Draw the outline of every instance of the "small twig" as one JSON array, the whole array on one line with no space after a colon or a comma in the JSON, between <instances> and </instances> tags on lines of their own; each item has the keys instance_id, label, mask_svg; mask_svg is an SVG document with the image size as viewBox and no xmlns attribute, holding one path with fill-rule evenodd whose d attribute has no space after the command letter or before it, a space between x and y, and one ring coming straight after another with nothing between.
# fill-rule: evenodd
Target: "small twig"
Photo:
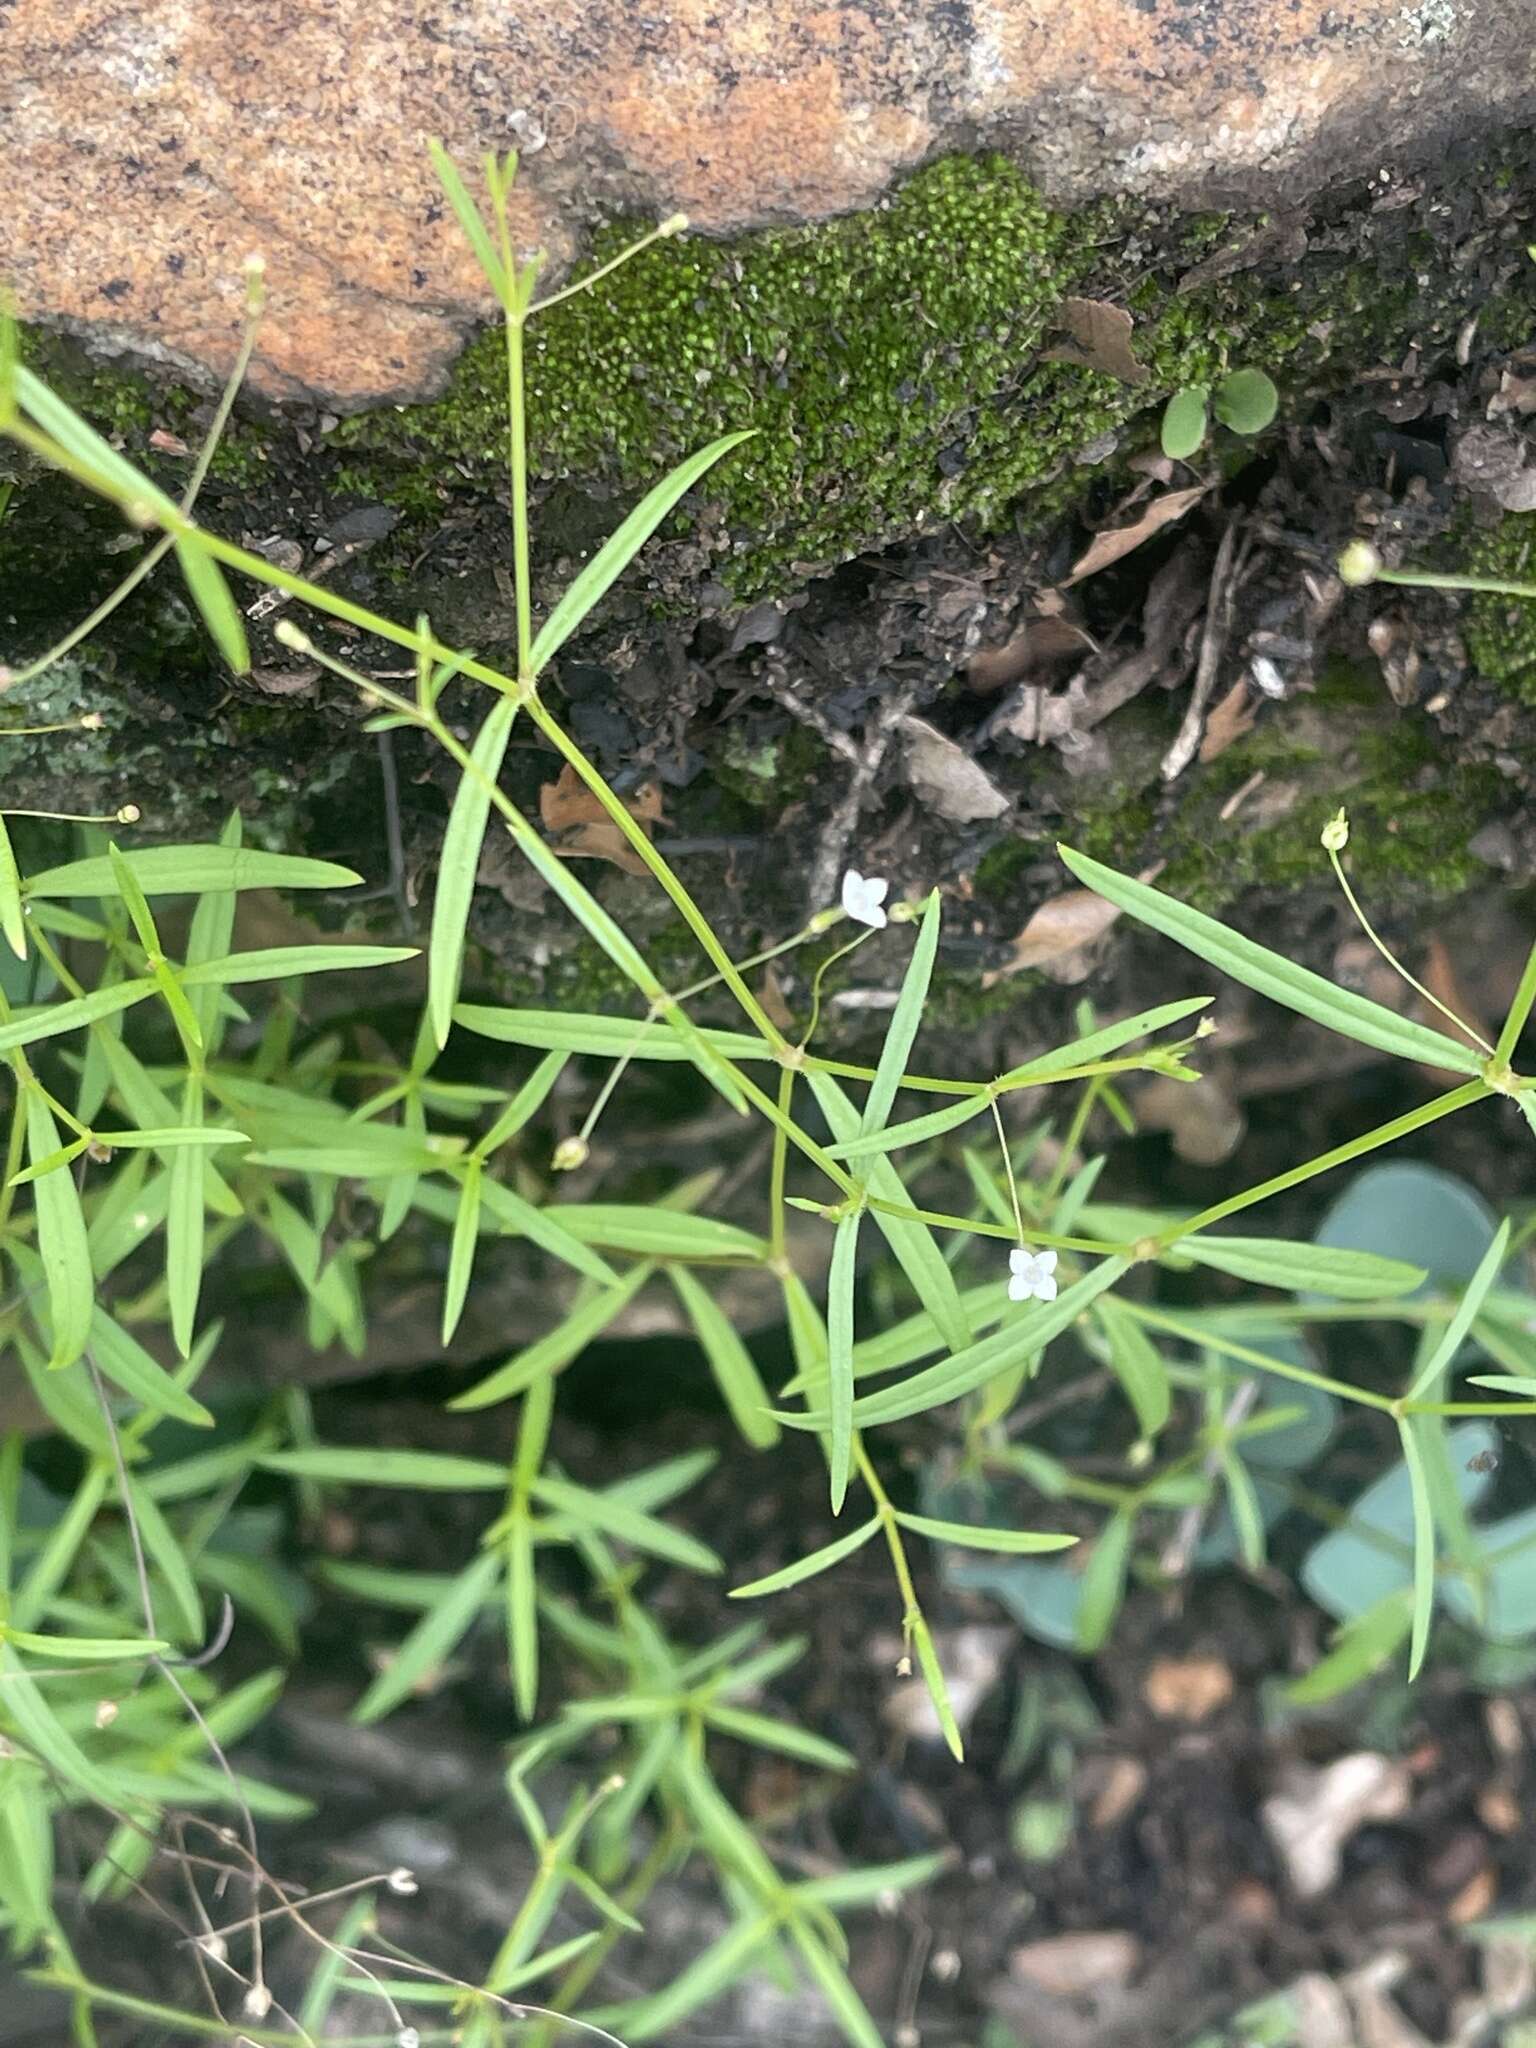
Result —
<instances>
[{"instance_id":1,"label":"small twig","mask_svg":"<svg viewBox=\"0 0 1536 2048\"><path fill-rule=\"evenodd\" d=\"M377 734L383 793L389 864L390 888L407 939L415 939L415 922L406 882L397 767L393 750L393 735L388 731Z\"/></svg>"},{"instance_id":2,"label":"small twig","mask_svg":"<svg viewBox=\"0 0 1536 2048\"><path fill-rule=\"evenodd\" d=\"M813 908L835 901L837 884L862 804L885 759L893 732L917 699L918 686L914 683L896 692L882 704L866 728L865 739L847 788L824 826L811 868L809 898Z\"/></svg>"},{"instance_id":3,"label":"small twig","mask_svg":"<svg viewBox=\"0 0 1536 2048\"><path fill-rule=\"evenodd\" d=\"M1239 527L1235 520L1223 532L1211 574L1210 589L1194 683L1179 732L1160 764L1163 782L1173 782L1194 759L1203 733L1206 708L1214 689L1231 630L1234 599L1243 564L1236 561Z\"/></svg>"}]
</instances>

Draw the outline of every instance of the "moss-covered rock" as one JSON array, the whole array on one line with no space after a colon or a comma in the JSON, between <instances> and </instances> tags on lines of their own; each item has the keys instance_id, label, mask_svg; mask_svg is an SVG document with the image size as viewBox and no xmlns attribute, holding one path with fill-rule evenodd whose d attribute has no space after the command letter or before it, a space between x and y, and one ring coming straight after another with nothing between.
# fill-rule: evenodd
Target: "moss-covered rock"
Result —
<instances>
[{"instance_id":1,"label":"moss-covered rock","mask_svg":"<svg viewBox=\"0 0 1536 2048\"><path fill-rule=\"evenodd\" d=\"M1536 706L1536 600L1486 593L1475 596L1469 605L1464 633L1470 658L1483 677L1506 689L1528 706ZM1510 513L1472 544L1465 565L1472 573L1536 586L1536 513Z\"/></svg>"}]
</instances>

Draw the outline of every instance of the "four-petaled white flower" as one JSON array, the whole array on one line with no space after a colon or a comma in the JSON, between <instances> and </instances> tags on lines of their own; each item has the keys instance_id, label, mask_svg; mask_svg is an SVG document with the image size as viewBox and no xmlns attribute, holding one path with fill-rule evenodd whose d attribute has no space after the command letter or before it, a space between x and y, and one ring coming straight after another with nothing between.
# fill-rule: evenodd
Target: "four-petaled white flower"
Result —
<instances>
[{"instance_id":1,"label":"four-petaled white flower","mask_svg":"<svg viewBox=\"0 0 1536 2048\"><path fill-rule=\"evenodd\" d=\"M1021 1301L1037 1298L1043 1301L1055 1300L1059 1289L1054 1275L1057 1263L1057 1253L1049 1248L1035 1253L1023 1248L1015 1248L1009 1255L1010 1273L1009 1300Z\"/></svg>"},{"instance_id":2,"label":"four-petaled white flower","mask_svg":"<svg viewBox=\"0 0 1536 2048\"><path fill-rule=\"evenodd\" d=\"M847 916L874 929L883 929L888 923L887 913L883 907L889 888L889 881L883 878L864 877L851 867L843 877L841 896L842 909Z\"/></svg>"}]
</instances>

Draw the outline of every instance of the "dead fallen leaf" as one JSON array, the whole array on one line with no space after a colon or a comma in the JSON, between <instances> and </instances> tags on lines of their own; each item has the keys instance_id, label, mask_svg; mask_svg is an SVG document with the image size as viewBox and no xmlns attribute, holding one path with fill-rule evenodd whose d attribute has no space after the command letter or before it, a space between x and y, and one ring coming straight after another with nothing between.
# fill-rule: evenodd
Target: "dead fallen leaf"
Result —
<instances>
[{"instance_id":1,"label":"dead fallen leaf","mask_svg":"<svg viewBox=\"0 0 1536 2048\"><path fill-rule=\"evenodd\" d=\"M956 824L999 817L1011 808L1011 799L995 786L990 777L959 745L924 720L907 715L898 722L905 746L908 776L921 802Z\"/></svg>"},{"instance_id":2,"label":"dead fallen leaf","mask_svg":"<svg viewBox=\"0 0 1536 2048\"><path fill-rule=\"evenodd\" d=\"M793 1030L795 1021L784 996L782 986L773 968L770 964L764 970L759 986L758 995L765 1013L780 1030L787 1033Z\"/></svg>"},{"instance_id":3,"label":"dead fallen leaf","mask_svg":"<svg viewBox=\"0 0 1536 2048\"><path fill-rule=\"evenodd\" d=\"M159 452L178 457L187 457L191 452L187 443L179 436L164 428L156 427L149 436L149 446Z\"/></svg>"},{"instance_id":4,"label":"dead fallen leaf","mask_svg":"<svg viewBox=\"0 0 1536 2048\"><path fill-rule=\"evenodd\" d=\"M979 694L989 694L1056 669L1064 663L1079 661L1094 645L1085 629L1060 615L1047 614L1028 620L1000 647L979 649L970 659L966 673L969 688Z\"/></svg>"},{"instance_id":5,"label":"dead fallen leaf","mask_svg":"<svg viewBox=\"0 0 1536 2048\"><path fill-rule=\"evenodd\" d=\"M1465 1925L1486 1916L1494 1904L1497 1892L1496 1877L1490 1864L1484 1864L1455 1895L1446 1907L1446 1917L1454 1925Z\"/></svg>"},{"instance_id":6,"label":"dead fallen leaf","mask_svg":"<svg viewBox=\"0 0 1536 2048\"><path fill-rule=\"evenodd\" d=\"M1035 967L1065 986L1085 980L1093 965L1092 947L1114 923L1121 913L1103 898L1088 890L1069 890L1039 905L1013 942L1006 963L983 976L983 987L990 987L1005 976ZM1151 881L1161 870L1161 862L1143 872L1142 881Z\"/></svg>"},{"instance_id":7,"label":"dead fallen leaf","mask_svg":"<svg viewBox=\"0 0 1536 2048\"><path fill-rule=\"evenodd\" d=\"M1137 1969L1143 1946L1133 1933L1117 1930L1092 1931L1084 1930L1038 1940L1012 1951L1009 1973L1035 1989L1055 1997L1070 1998L1125 1985Z\"/></svg>"},{"instance_id":8,"label":"dead fallen leaf","mask_svg":"<svg viewBox=\"0 0 1536 2048\"><path fill-rule=\"evenodd\" d=\"M258 689L270 696L293 696L308 693L320 677L321 671L317 665L302 665L293 669L284 669L255 665L248 671L248 680Z\"/></svg>"},{"instance_id":9,"label":"dead fallen leaf","mask_svg":"<svg viewBox=\"0 0 1536 2048\"><path fill-rule=\"evenodd\" d=\"M1176 1155L1187 1163L1205 1166L1219 1165L1232 1157L1247 1131L1247 1117L1221 1082L1208 1073L1198 1084L1158 1075L1146 1081L1136 1095L1137 1120L1146 1127L1169 1132Z\"/></svg>"},{"instance_id":10,"label":"dead fallen leaf","mask_svg":"<svg viewBox=\"0 0 1536 2048\"><path fill-rule=\"evenodd\" d=\"M1071 296L1062 305L1059 324L1071 334L1075 347L1048 350L1048 359L1068 361L1101 372L1133 385L1145 382L1150 372L1135 356L1132 340L1134 320L1128 311L1109 302Z\"/></svg>"},{"instance_id":11,"label":"dead fallen leaf","mask_svg":"<svg viewBox=\"0 0 1536 2048\"><path fill-rule=\"evenodd\" d=\"M1201 1723L1231 1699L1234 1690L1231 1669L1218 1658L1208 1656L1179 1659L1161 1658L1149 1668L1142 1687L1143 1700L1159 1718Z\"/></svg>"},{"instance_id":12,"label":"dead fallen leaf","mask_svg":"<svg viewBox=\"0 0 1536 2048\"><path fill-rule=\"evenodd\" d=\"M647 867L598 800L568 764L555 782L540 789L540 815L556 851L564 858L593 858L606 860L633 874L647 874ZM650 837L653 826L663 817L659 784L644 784L625 800L625 807Z\"/></svg>"},{"instance_id":13,"label":"dead fallen leaf","mask_svg":"<svg viewBox=\"0 0 1536 2048\"><path fill-rule=\"evenodd\" d=\"M1496 1835L1509 1836L1518 1832L1522 1824L1522 1814L1520 1804L1508 1787L1500 1784L1486 1786L1478 1795L1476 1805L1477 1814L1483 1825Z\"/></svg>"},{"instance_id":14,"label":"dead fallen leaf","mask_svg":"<svg viewBox=\"0 0 1536 2048\"><path fill-rule=\"evenodd\" d=\"M1239 679L1208 714L1199 753L1200 762L1208 762L1217 758L1238 739L1253 729L1256 718L1256 710L1246 684Z\"/></svg>"},{"instance_id":15,"label":"dead fallen leaf","mask_svg":"<svg viewBox=\"0 0 1536 2048\"><path fill-rule=\"evenodd\" d=\"M1085 1780L1082 1787L1084 1795L1090 1798L1089 1817L1091 1824L1096 1830L1111 1827L1126 1816L1138 1803L1146 1787L1148 1775L1146 1766L1136 1757L1122 1756L1093 1760L1099 1766L1091 1780Z\"/></svg>"},{"instance_id":16,"label":"dead fallen leaf","mask_svg":"<svg viewBox=\"0 0 1536 2048\"><path fill-rule=\"evenodd\" d=\"M1283 1860L1295 1893L1302 1899L1315 1898L1328 1890L1338 1878L1344 1842L1367 1821L1399 1818L1410 1806L1410 1774L1403 1763L1372 1752L1355 1752L1319 1769L1293 1764L1281 1789L1263 1802L1263 1822Z\"/></svg>"},{"instance_id":17,"label":"dead fallen leaf","mask_svg":"<svg viewBox=\"0 0 1536 2048\"><path fill-rule=\"evenodd\" d=\"M1070 586L1106 568L1141 546L1168 525L1184 517L1207 492L1210 486L1201 484L1165 493L1147 503L1135 519L1127 524L1099 532L1073 567L1066 583Z\"/></svg>"},{"instance_id":18,"label":"dead fallen leaf","mask_svg":"<svg viewBox=\"0 0 1536 2048\"><path fill-rule=\"evenodd\" d=\"M1422 971L1423 986L1447 1009L1463 1019L1486 1039L1492 1043L1491 1027L1479 1013L1479 1005L1471 999L1460 983L1445 943L1438 933L1432 933L1426 949ZM1419 1004L1419 1012L1423 1020L1433 1028L1444 1030L1448 1020L1431 1004ZM1448 1071L1422 1062L1424 1072L1438 1078Z\"/></svg>"}]
</instances>

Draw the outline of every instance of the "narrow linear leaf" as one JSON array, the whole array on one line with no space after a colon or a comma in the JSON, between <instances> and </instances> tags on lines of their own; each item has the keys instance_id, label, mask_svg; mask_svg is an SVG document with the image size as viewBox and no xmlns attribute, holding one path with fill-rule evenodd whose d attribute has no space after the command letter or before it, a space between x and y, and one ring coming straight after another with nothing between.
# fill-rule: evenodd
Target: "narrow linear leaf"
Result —
<instances>
[{"instance_id":1,"label":"narrow linear leaf","mask_svg":"<svg viewBox=\"0 0 1536 2048\"><path fill-rule=\"evenodd\" d=\"M185 989L213 984L249 984L294 978L311 973L339 971L350 972L395 964L418 957L419 948L360 945L300 945L237 953L181 970L179 979Z\"/></svg>"},{"instance_id":2,"label":"narrow linear leaf","mask_svg":"<svg viewBox=\"0 0 1536 2048\"><path fill-rule=\"evenodd\" d=\"M453 1013L454 1021L478 1035L536 1050L558 1051L611 1059L681 1062L693 1057L685 1043L656 1020L649 1023L642 1019L458 1004ZM766 1041L741 1033L700 1027L700 1036L706 1044L731 1061L773 1061L777 1055Z\"/></svg>"},{"instance_id":3,"label":"narrow linear leaf","mask_svg":"<svg viewBox=\"0 0 1536 2048\"><path fill-rule=\"evenodd\" d=\"M508 1476L506 1464L449 1454L400 1449L319 1446L262 1454L256 1461L262 1468L298 1477L343 1484L389 1486L452 1492L505 1489Z\"/></svg>"},{"instance_id":4,"label":"narrow linear leaf","mask_svg":"<svg viewBox=\"0 0 1536 2048\"><path fill-rule=\"evenodd\" d=\"M458 1575L437 1605L427 1611L407 1635L384 1670L373 1681L353 1711L352 1720L366 1726L381 1719L419 1686L433 1680L492 1596L502 1569L502 1559L496 1552L486 1552Z\"/></svg>"},{"instance_id":5,"label":"narrow linear leaf","mask_svg":"<svg viewBox=\"0 0 1536 2048\"><path fill-rule=\"evenodd\" d=\"M1167 1367L1145 1331L1109 1296L1098 1304L1097 1316L1108 1343L1111 1369L1135 1412L1143 1438L1153 1438L1167 1423L1171 1410L1171 1393Z\"/></svg>"},{"instance_id":6,"label":"narrow linear leaf","mask_svg":"<svg viewBox=\"0 0 1536 2048\"><path fill-rule=\"evenodd\" d=\"M999 1529L946 1521L898 1510L895 1517L902 1527L932 1540L970 1548L1010 1554L1034 1554L1064 1550L1076 1544L1080 1538L1071 1534Z\"/></svg>"},{"instance_id":7,"label":"narrow linear leaf","mask_svg":"<svg viewBox=\"0 0 1536 2048\"><path fill-rule=\"evenodd\" d=\"M1160 1005L1096 1030L1006 1072L995 1085L1006 1090L1048 1082L1059 1072L1072 1071L1112 1055L1133 1040L1152 1034L1209 1007L1213 997L1200 996Z\"/></svg>"},{"instance_id":8,"label":"narrow linear leaf","mask_svg":"<svg viewBox=\"0 0 1536 2048\"><path fill-rule=\"evenodd\" d=\"M508 305L510 286L504 267L491 242L485 223L456 166L439 139L431 138L426 145L434 169L462 232L469 242L484 275L504 307Z\"/></svg>"},{"instance_id":9,"label":"narrow linear leaf","mask_svg":"<svg viewBox=\"0 0 1536 2048\"><path fill-rule=\"evenodd\" d=\"M781 1431L771 1412L771 1403L750 1352L710 1294L686 1267L675 1265L669 1269L672 1282L689 1317L722 1396L741 1435L755 1449L771 1448L779 1439Z\"/></svg>"},{"instance_id":10,"label":"narrow linear leaf","mask_svg":"<svg viewBox=\"0 0 1536 2048\"><path fill-rule=\"evenodd\" d=\"M727 1223L673 1209L615 1204L563 1204L558 1212L563 1227L585 1244L599 1244L625 1253L700 1261L723 1259L762 1263L770 1256L767 1240Z\"/></svg>"},{"instance_id":11,"label":"narrow linear leaf","mask_svg":"<svg viewBox=\"0 0 1536 2048\"><path fill-rule=\"evenodd\" d=\"M1408 1415L1399 1420L1398 1428L1405 1466L1409 1477L1413 1522L1413 1568L1409 1671L1410 1682L1418 1676L1427 1650L1435 1593L1436 1530L1425 1463L1416 1418Z\"/></svg>"},{"instance_id":12,"label":"narrow linear leaf","mask_svg":"<svg viewBox=\"0 0 1536 2048\"><path fill-rule=\"evenodd\" d=\"M1098 1651L1107 1639L1123 1599L1135 1518L1129 1511L1119 1510L1109 1518L1095 1543L1083 1574L1075 1633L1075 1647L1085 1655Z\"/></svg>"},{"instance_id":13,"label":"narrow linear leaf","mask_svg":"<svg viewBox=\"0 0 1536 2048\"><path fill-rule=\"evenodd\" d=\"M569 1054L552 1051L541 1061L535 1070L510 1099L475 1148L477 1156L488 1158L501 1148L535 1116L558 1081L568 1062Z\"/></svg>"},{"instance_id":14,"label":"narrow linear leaf","mask_svg":"<svg viewBox=\"0 0 1536 2048\"><path fill-rule=\"evenodd\" d=\"M148 977L138 977L92 991L89 996L14 1014L8 1022L0 1025L0 1054L88 1026L140 1002L155 992L155 982Z\"/></svg>"},{"instance_id":15,"label":"narrow linear leaf","mask_svg":"<svg viewBox=\"0 0 1536 2048\"><path fill-rule=\"evenodd\" d=\"M1234 1530L1237 1536L1239 1554L1246 1568L1256 1572L1263 1568L1266 1556L1264 1516L1253 1481L1246 1465L1236 1451L1229 1448L1221 1456L1221 1469Z\"/></svg>"},{"instance_id":16,"label":"narrow linear leaf","mask_svg":"<svg viewBox=\"0 0 1536 2048\"><path fill-rule=\"evenodd\" d=\"M762 1597L788 1589L830 1568L856 1552L880 1530L881 1522L878 1514L856 1529L836 1538L833 1542L779 1570L747 1584L730 1589L730 1597L740 1599Z\"/></svg>"},{"instance_id":17,"label":"narrow linear leaf","mask_svg":"<svg viewBox=\"0 0 1536 2048\"><path fill-rule=\"evenodd\" d=\"M1474 1077L1481 1073L1482 1057L1469 1046L1341 988L1155 889L1063 846L1058 849L1066 866L1083 883L1127 913L1179 943L1232 978L1336 1032L1399 1057Z\"/></svg>"},{"instance_id":18,"label":"narrow linear leaf","mask_svg":"<svg viewBox=\"0 0 1536 2048\"><path fill-rule=\"evenodd\" d=\"M55 1715L9 1644L0 1644L0 1710L28 1749L55 1772L73 1793L111 1812L120 1812L125 1802L117 1772L105 1770L92 1763Z\"/></svg>"},{"instance_id":19,"label":"narrow linear leaf","mask_svg":"<svg viewBox=\"0 0 1536 2048\"><path fill-rule=\"evenodd\" d=\"M844 1748L804 1729L749 1710L737 1708L716 1700L705 1712L711 1728L751 1744L780 1752L819 1768L847 1772L855 1767L856 1759Z\"/></svg>"},{"instance_id":20,"label":"narrow linear leaf","mask_svg":"<svg viewBox=\"0 0 1536 2048\"><path fill-rule=\"evenodd\" d=\"M531 655L531 671L537 676L594 607L681 498L726 454L753 436L754 430L744 429L724 435L680 463L647 494L573 580L534 639Z\"/></svg>"},{"instance_id":21,"label":"narrow linear leaf","mask_svg":"<svg viewBox=\"0 0 1536 2048\"><path fill-rule=\"evenodd\" d=\"M1297 1706L1321 1705L1345 1692L1382 1667L1410 1633L1413 1605L1411 1592L1407 1587L1390 1592L1339 1630L1328 1653L1309 1673L1286 1688L1286 1697Z\"/></svg>"},{"instance_id":22,"label":"narrow linear leaf","mask_svg":"<svg viewBox=\"0 0 1536 2048\"><path fill-rule=\"evenodd\" d=\"M33 1206L48 1301L52 1344L49 1366L55 1372L76 1363L88 1342L94 1302L94 1284L87 1231L79 1193L70 1167L60 1166L39 1176L33 1184ZM26 1083L26 1114L29 1154L36 1161L59 1151L57 1127L49 1107L36 1083Z\"/></svg>"},{"instance_id":23,"label":"narrow linear leaf","mask_svg":"<svg viewBox=\"0 0 1536 2048\"><path fill-rule=\"evenodd\" d=\"M97 1305L92 1314L89 1339L90 1354L102 1375L153 1413L170 1416L197 1428L213 1427L214 1416L170 1375L134 1336Z\"/></svg>"},{"instance_id":24,"label":"narrow linear leaf","mask_svg":"<svg viewBox=\"0 0 1536 2048\"><path fill-rule=\"evenodd\" d=\"M924 1683L937 1713L946 1744L957 1761L963 1761L964 1753L963 1742L949 1695L947 1685L928 1624L921 1614L910 1616L910 1637Z\"/></svg>"},{"instance_id":25,"label":"narrow linear leaf","mask_svg":"<svg viewBox=\"0 0 1536 2048\"><path fill-rule=\"evenodd\" d=\"M462 1315L473 1270L480 1215L482 1170L479 1160L471 1159L466 1166L460 1186L458 1204L453 1228L441 1323L441 1342L446 1347L451 1341Z\"/></svg>"},{"instance_id":26,"label":"narrow linear leaf","mask_svg":"<svg viewBox=\"0 0 1536 2048\"><path fill-rule=\"evenodd\" d=\"M341 889L359 885L363 879L356 871L332 862L229 845L208 843L132 850L120 856L146 896L269 889ZM118 897L119 875L108 856L93 856L39 872L24 882L27 899L56 898Z\"/></svg>"},{"instance_id":27,"label":"narrow linear leaf","mask_svg":"<svg viewBox=\"0 0 1536 2048\"><path fill-rule=\"evenodd\" d=\"M863 1212L857 1210L841 1219L835 1233L828 1283L828 1373L830 1498L833 1515L841 1513L851 1473L854 1394L853 1360L854 1302L858 1235Z\"/></svg>"},{"instance_id":28,"label":"narrow linear leaf","mask_svg":"<svg viewBox=\"0 0 1536 2048\"><path fill-rule=\"evenodd\" d=\"M984 1091L973 1096L952 1102L944 1107L826 1148L832 1158L848 1161L885 1153L941 1136L987 1112L993 1098Z\"/></svg>"},{"instance_id":29,"label":"narrow linear leaf","mask_svg":"<svg viewBox=\"0 0 1536 2048\"><path fill-rule=\"evenodd\" d=\"M502 1234L524 1237L568 1267L603 1285L617 1284L619 1274L602 1256L566 1228L560 1206L537 1206L503 1183L487 1178L482 1182L482 1207Z\"/></svg>"},{"instance_id":30,"label":"narrow linear leaf","mask_svg":"<svg viewBox=\"0 0 1536 2048\"><path fill-rule=\"evenodd\" d=\"M1427 1276L1423 1268L1372 1253L1336 1247L1257 1238L1213 1237L1198 1233L1178 1239L1178 1255L1252 1283L1295 1291L1309 1290L1342 1299L1372 1299L1410 1293L1423 1284Z\"/></svg>"},{"instance_id":31,"label":"narrow linear leaf","mask_svg":"<svg viewBox=\"0 0 1536 2048\"><path fill-rule=\"evenodd\" d=\"M1051 1303L1032 1304L993 1334L890 1388L859 1398L854 1405L854 1423L860 1427L900 1420L955 1399L1042 1350L1129 1269L1130 1260L1120 1257L1103 1260ZM798 1427L827 1427L826 1414L805 1416L783 1416L779 1419Z\"/></svg>"},{"instance_id":32,"label":"narrow linear leaf","mask_svg":"<svg viewBox=\"0 0 1536 2048\"><path fill-rule=\"evenodd\" d=\"M456 790L438 866L428 958L429 1012L437 1046L446 1046L460 983L468 922L492 798L518 708L516 698L504 694L489 712L474 743L471 758L477 773L465 771Z\"/></svg>"},{"instance_id":33,"label":"narrow linear leaf","mask_svg":"<svg viewBox=\"0 0 1536 2048\"><path fill-rule=\"evenodd\" d=\"M162 1655L171 1648L171 1643L162 1639L89 1638L45 1635L7 1628L0 1632L14 1648L35 1655L66 1662L89 1663L124 1661Z\"/></svg>"},{"instance_id":34,"label":"narrow linear leaf","mask_svg":"<svg viewBox=\"0 0 1536 2048\"><path fill-rule=\"evenodd\" d=\"M195 606L227 663L236 674L245 675L250 667L250 654L242 618L219 568L196 537L187 536L177 540L175 553Z\"/></svg>"},{"instance_id":35,"label":"narrow linear leaf","mask_svg":"<svg viewBox=\"0 0 1536 2048\"><path fill-rule=\"evenodd\" d=\"M538 1379L563 1369L620 1313L655 1270L649 1264L636 1265L617 1285L592 1296L571 1311L556 1328L518 1353L480 1383L447 1403L452 1411L481 1409L529 1389Z\"/></svg>"},{"instance_id":36,"label":"narrow linear leaf","mask_svg":"<svg viewBox=\"0 0 1536 2048\"><path fill-rule=\"evenodd\" d=\"M190 1643L201 1643L204 1633L203 1611L192 1570L181 1546L157 1502L129 1474L125 1507L131 1514L148 1561L162 1579L180 1621L179 1638Z\"/></svg>"},{"instance_id":37,"label":"narrow linear leaf","mask_svg":"<svg viewBox=\"0 0 1536 2048\"><path fill-rule=\"evenodd\" d=\"M937 889L929 894L918 936L887 1030L861 1119L860 1135L866 1137L884 1130L922 1018L932 974L940 932L941 906Z\"/></svg>"},{"instance_id":38,"label":"narrow linear leaf","mask_svg":"<svg viewBox=\"0 0 1536 2048\"><path fill-rule=\"evenodd\" d=\"M166 1219L166 1277L173 1339L183 1359L189 1355L193 1341L203 1273L205 1231L204 1160L194 1148L180 1148L173 1153L169 1167L169 1198ZM180 1109L184 1124L200 1122L203 1108L203 1082L197 1074L187 1075Z\"/></svg>"},{"instance_id":39,"label":"narrow linear leaf","mask_svg":"<svg viewBox=\"0 0 1536 2048\"><path fill-rule=\"evenodd\" d=\"M533 1497L555 1511L571 1515L579 1525L593 1526L626 1543L698 1572L717 1573L724 1568L719 1557L704 1544L605 1492L580 1487L544 1474L529 1487Z\"/></svg>"},{"instance_id":40,"label":"narrow linear leaf","mask_svg":"<svg viewBox=\"0 0 1536 2048\"><path fill-rule=\"evenodd\" d=\"M0 930L15 956L23 961L26 957L27 945L20 876L3 813L0 813Z\"/></svg>"},{"instance_id":41,"label":"narrow linear leaf","mask_svg":"<svg viewBox=\"0 0 1536 2048\"><path fill-rule=\"evenodd\" d=\"M1506 1217L1476 1268L1449 1323L1410 1386L1407 1397L1410 1401L1428 1398L1456 1358L1507 1256L1511 1225Z\"/></svg>"}]
</instances>

